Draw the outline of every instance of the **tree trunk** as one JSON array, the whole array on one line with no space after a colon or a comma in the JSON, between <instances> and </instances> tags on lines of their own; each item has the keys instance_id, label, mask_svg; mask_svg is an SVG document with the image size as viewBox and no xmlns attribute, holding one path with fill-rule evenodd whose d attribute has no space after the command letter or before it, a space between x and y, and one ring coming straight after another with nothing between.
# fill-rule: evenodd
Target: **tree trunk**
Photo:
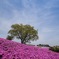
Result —
<instances>
[{"instance_id":1,"label":"tree trunk","mask_svg":"<svg viewBox=\"0 0 59 59\"><path fill-rule=\"evenodd\" d=\"M23 39L22 41L21 39L21 42L22 44L26 44Z\"/></svg>"}]
</instances>

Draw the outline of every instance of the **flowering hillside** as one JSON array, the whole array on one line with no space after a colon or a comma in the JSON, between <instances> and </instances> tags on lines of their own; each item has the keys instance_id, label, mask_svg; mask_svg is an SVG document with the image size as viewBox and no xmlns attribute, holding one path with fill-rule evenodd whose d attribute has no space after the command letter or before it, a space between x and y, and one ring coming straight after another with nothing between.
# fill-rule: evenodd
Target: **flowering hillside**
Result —
<instances>
[{"instance_id":1,"label":"flowering hillside","mask_svg":"<svg viewBox=\"0 0 59 59\"><path fill-rule=\"evenodd\" d=\"M0 59L59 59L59 53L53 52L46 48L41 48L27 45L18 43L4 39L0 38Z\"/></svg>"}]
</instances>

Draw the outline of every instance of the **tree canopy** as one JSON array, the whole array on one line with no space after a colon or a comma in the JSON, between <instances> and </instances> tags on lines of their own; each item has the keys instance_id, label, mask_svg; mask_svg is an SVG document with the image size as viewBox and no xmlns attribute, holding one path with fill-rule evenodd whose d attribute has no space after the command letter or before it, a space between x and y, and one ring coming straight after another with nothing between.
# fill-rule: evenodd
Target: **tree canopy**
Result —
<instances>
[{"instance_id":1,"label":"tree canopy","mask_svg":"<svg viewBox=\"0 0 59 59\"><path fill-rule=\"evenodd\" d=\"M26 42L30 42L32 40L33 41L38 39L38 31L34 29L34 27L29 25L17 24L13 24L11 27L11 28L8 33L10 34L7 36L7 39L12 40L15 36L17 39L21 39L21 43L27 44L26 43Z\"/></svg>"}]
</instances>

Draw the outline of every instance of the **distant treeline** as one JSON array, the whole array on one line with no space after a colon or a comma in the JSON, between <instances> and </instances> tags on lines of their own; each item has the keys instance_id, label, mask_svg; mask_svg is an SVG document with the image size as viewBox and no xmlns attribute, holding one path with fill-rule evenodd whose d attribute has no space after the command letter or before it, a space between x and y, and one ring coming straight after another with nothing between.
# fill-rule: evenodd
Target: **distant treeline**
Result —
<instances>
[{"instance_id":1,"label":"distant treeline","mask_svg":"<svg viewBox=\"0 0 59 59\"><path fill-rule=\"evenodd\" d=\"M47 44L39 44L36 46L47 47L51 47Z\"/></svg>"},{"instance_id":2,"label":"distant treeline","mask_svg":"<svg viewBox=\"0 0 59 59\"><path fill-rule=\"evenodd\" d=\"M45 47L51 47L47 44L39 44L37 45L27 44L33 46Z\"/></svg>"}]
</instances>

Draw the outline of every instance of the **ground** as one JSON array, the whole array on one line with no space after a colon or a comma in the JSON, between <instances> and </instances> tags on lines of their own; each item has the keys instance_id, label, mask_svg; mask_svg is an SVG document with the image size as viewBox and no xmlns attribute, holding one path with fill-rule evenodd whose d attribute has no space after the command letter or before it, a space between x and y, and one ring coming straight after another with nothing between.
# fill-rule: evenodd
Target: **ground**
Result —
<instances>
[{"instance_id":1,"label":"ground","mask_svg":"<svg viewBox=\"0 0 59 59\"><path fill-rule=\"evenodd\" d=\"M31 46L19 43L11 41L1 38L0 39L0 59L59 59L59 53L58 53L51 51L47 48L42 48L35 46Z\"/></svg>"}]
</instances>

